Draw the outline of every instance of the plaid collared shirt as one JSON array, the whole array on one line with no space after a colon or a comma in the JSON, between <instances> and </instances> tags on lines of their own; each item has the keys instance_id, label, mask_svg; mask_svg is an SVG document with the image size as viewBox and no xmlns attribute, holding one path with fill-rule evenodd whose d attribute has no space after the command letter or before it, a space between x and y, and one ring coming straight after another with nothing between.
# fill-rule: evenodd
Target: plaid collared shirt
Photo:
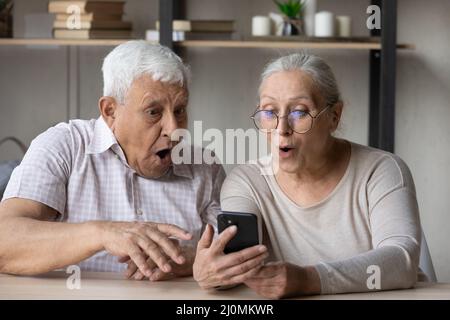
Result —
<instances>
[{"instance_id":1,"label":"plaid collared shirt","mask_svg":"<svg viewBox=\"0 0 450 320\"><path fill-rule=\"evenodd\" d=\"M222 165L191 165L185 164L175 165L160 179L147 179L140 176L128 165L125 156L114 135L100 116L97 120L73 120L68 123L61 123L49 129L34 139L21 164L14 170L2 200L15 197L37 201L54 209L60 213L59 221L74 223L93 220L128 221L149 221L175 224L193 233L194 237L192 245L198 241L203 227L207 222L216 226L216 217L220 209L220 191L225 175ZM117 259L103 251L78 264L83 270L98 271L123 271L127 265L117 263Z\"/></svg>"}]
</instances>

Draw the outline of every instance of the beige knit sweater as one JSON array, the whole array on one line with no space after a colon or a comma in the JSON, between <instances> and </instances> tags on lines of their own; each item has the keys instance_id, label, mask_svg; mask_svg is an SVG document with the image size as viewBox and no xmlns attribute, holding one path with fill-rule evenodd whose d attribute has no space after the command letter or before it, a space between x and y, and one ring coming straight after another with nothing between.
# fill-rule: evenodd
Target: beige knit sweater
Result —
<instances>
[{"instance_id":1,"label":"beige knit sweater","mask_svg":"<svg viewBox=\"0 0 450 320\"><path fill-rule=\"evenodd\" d=\"M348 167L342 179L331 193L320 202L308 207L300 207L288 198L280 188L273 175L261 175L262 162L238 166L229 175L222 186L221 199L222 210L256 213L263 223L265 232L264 243L268 244L275 260L290 262L299 265L313 265L320 275L322 294L377 290L375 277L379 276L381 290L413 287L417 279L421 237L419 214L413 179L407 166L399 157L383 151L351 143L351 155Z\"/></svg>"}]
</instances>

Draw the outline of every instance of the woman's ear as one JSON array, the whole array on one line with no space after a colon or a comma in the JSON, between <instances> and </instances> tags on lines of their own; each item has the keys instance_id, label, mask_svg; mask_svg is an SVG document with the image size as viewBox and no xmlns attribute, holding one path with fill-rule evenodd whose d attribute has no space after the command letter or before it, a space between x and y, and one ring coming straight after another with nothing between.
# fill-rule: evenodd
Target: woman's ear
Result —
<instances>
[{"instance_id":1,"label":"woman's ear","mask_svg":"<svg viewBox=\"0 0 450 320\"><path fill-rule=\"evenodd\" d=\"M116 118L117 117L118 107L116 100L112 97L106 96L102 96L99 100L98 104L100 112L108 126L112 128Z\"/></svg>"},{"instance_id":2,"label":"woman's ear","mask_svg":"<svg viewBox=\"0 0 450 320\"><path fill-rule=\"evenodd\" d=\"M340 122L341 117L343 109L343 102L341 101L339 101L332 107L330 111L331 121L332 125L331 126L331 132L332 132L336 131Z\"/></svg>"}]
</instances>

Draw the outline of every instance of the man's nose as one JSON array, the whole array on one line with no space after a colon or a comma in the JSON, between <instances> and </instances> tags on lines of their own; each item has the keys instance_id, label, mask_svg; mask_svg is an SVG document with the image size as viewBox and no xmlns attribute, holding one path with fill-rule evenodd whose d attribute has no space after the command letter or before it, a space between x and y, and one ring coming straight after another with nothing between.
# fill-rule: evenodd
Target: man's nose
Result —
<instances>
[{"instance_id":1,"label":"man's nose","mask_svg":"<svg viewBox=\"0 0 450 320\"><path fill-rule=\"evenodd\" d=\"M169 112L164 115L162 121L162 135L170 138L173 132L177 129L179 128L178 123L173 113Z\"/></svg>"}]
</instances>

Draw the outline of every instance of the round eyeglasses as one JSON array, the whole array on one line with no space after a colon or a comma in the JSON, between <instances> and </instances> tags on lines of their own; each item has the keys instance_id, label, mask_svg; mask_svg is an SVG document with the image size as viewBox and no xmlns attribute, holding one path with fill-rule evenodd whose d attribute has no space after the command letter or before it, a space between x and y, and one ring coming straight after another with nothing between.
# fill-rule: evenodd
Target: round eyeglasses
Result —
<instances>
[{"instance_id":1,"label":"round eyeglasses","mask_svg":"<svg viewBox=\"0 0 450 320\"><path fill-rule=\"evenodd\" d=\"M256 128L263 131L270 131L275 130L278 126L280 118L287 118L289 127L295 132L301 134L307 133L313 126L314 120L316 119L328 109L332 106L328 105L315 116L312 116L309 112L301 110L294 110L283 116L279 116L274 110L257 110L251 117L253 121Z\"/></svg>"}]
</instances>

